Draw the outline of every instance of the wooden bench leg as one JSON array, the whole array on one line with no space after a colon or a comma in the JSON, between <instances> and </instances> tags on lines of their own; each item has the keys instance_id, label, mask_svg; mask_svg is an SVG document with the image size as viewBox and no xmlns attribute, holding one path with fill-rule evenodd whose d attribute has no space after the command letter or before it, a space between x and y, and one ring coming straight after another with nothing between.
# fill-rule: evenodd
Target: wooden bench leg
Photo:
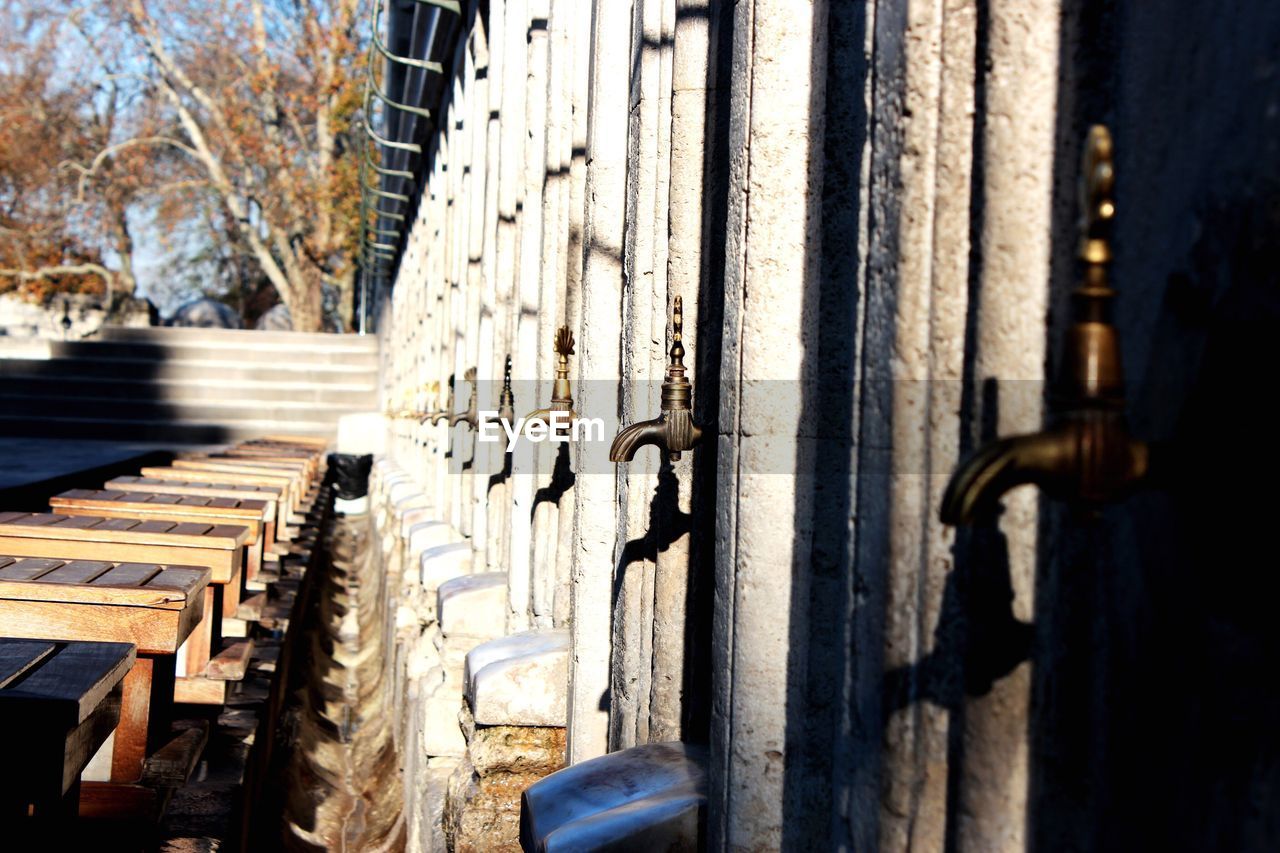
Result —
<instances>
[{"instance_id":1,"label":"wooden bench leg","mask_svg":"<svg viewBox=\"0 0 1280 853\"><path fill-rule=\"evenodd\" d=\"M119 723L115 732L112 759L111 782L116 783L134 782L140 779L150 743L154 747L167 732L170 720L174 686L174 660L172 656L155 657L147 655L139 655L134 666L122 682L123 687Z\"/></svg>"},{"instance_id":2,"label":"wooden bench leg","mask_svg":"<svg viewBox=\"0 0 1280 853\"><path fill-rule=\"evenodd\" d=\"M244 598L243 587L245 580L244 573L241 569L237 569L228 583L221 586L221 620L220 625L222 638L247 636L248 624L239 618L239 607ZM221 640L211 651L215 654L221 647Z\"/></svg>"},{"instance_id":3,"label":"wooden bench leg","mask_svg":"<svg viewBox=\"0 0 1280 853\"><path fill-rule=\"evenodd\" d=\"M256 581L261 570L264 545L263 536L259 536L254 545L246 546L245 563L245 579L246 583Z\"/></svg>"},{"instance_id":4,"label":"wooden bench leg","mask_svg":"<svg viewBox=\"0 0 1280 853\"><path fill-rule=\"evenodd\" d=\"M209 584L203 592L204 600L202 617L180 649L180 656L182 660L181 675L188 677L203 676L213 649L220 639L221 612L217 605L217 585Z\"/></svg>"}]
</instances>

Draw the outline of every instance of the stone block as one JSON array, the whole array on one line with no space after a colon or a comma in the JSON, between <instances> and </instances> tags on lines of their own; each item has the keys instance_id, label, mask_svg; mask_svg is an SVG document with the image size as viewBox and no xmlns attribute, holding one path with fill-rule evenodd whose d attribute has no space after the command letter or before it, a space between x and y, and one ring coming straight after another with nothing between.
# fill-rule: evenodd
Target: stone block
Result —
<instances>
[{"instance_id":1,"label":"stone block","mask_svg":"<svg viewBox=\"0 0 1280 853\"><path fill-rule=\"evenodd\" d=\"M439 589L442 584L456 578L471 574L473 550L468 542L457 542L450 544L438 545L423 551L419 558L419 582L424 589L430 591Z\"/></svg>"},{"instance_id":2,"label":"stone block","mask_svg":"<svg viewBox=\"0 0 1280 853\"><path fill-rule=\"evenodd\" d=\"M420 554L426 550L454 543L459 537L448 522L436 520L418 522L411 526L406 537L408 552L411 556Z\"/></svg>"},{"instance_id":3,"label":"stone block","mask_svg":"<svg viewBox=\"0 0 1280 853\"><path fill-rule=\"evenodd\" d=\"M522 795L521 843L525 849L559 853L582 850L697 850L700 825L705 819L707 796L707 754L704 747L679 743L654 743L623 750L573 765L531 784Z\"/></svg>"},{"instance_id":4,"label":"stone block","mask_svg":"<svg viewBox=\"0 0 1280 853\"><path fill-rule=\"evenodd\" d=\"M467 654L465 668L465 690L475 722L483 726L566 726L567 712L569 637L567 629L546 629L523 632L494 640L478 645Z\"/></svg>"},{"instance_id":5,"label":"stone block","mask_svg":"<svg viewBox=\"0 0 1280 853\"><path fill-rule=\"evenodd\" d=\"M419 701L422 748L426 756L463 756L466 751L466 743L458 719L461 702L459 695L455 691L439 690L434 695L422 697Z\"/></svg>"},{"instance_id":6,"label":"stone block","mask_svg":"<svg viewBox=\"0 0 1280 853\"><path fill-rule=\"evenodd\" d=\"M488 572L457 577L440 585L437 596L437 612L441 631L446 638L453 636L489 640L505 634L507 596L505 572Z\"/></svg>"},{"instance_id":7,"label":"stone block","mask_svg":"<svg viewBox=\"0 0 1280 853\"><path fill-rule=\"evenodd\" d=\"M402 538L408 539L413 526L421 522L437 520L438 513L432 508L417 508L407 510L403 515L401 519L401 529L400 534Z\"/></svg>"},{"instance_id":8,"label":"stone block","mask_svg":"<svg viewBox=\"0 0 1280 853\"><path fill-rule=\"evenodd\" d=\"M565 764L566 729L562 727L508 726L477 726L469 740L468 757L477 774L482 777L490 777L501 773L533 776L539 778L560 770Z\"/></svg>"}]
</instances>

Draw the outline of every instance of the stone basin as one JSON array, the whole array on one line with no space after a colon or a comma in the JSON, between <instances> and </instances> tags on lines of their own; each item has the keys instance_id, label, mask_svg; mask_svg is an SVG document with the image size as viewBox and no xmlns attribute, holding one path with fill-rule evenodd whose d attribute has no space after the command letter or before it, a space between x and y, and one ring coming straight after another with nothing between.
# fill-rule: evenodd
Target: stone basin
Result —
<instances>
[{"instance_id":1,"label":"stone basin","mask_svg":"<svg viewBox=\"0 0 1280 853\"><path fill-rule=\"evenodd\" d=\"M704 826L707 798L707 752L704 746L676 743L654 743L623 750L567 767L534 783L522 794L521 843L524 850L540 853L567 853L573 851L626 851L636 850L697 851Z\"/></svg>"},{"instance_id":2,"label":"stone basin","mask_svg":"<svg viewBox=\"0 0 1280 853\"><path fill-rule=\"evenodd\" d=\"M569 635L567 629L541 629L518 633L481 644L467 653L464 671L465 695L471 707L473 718L478 725L534 726L565 727L567 722Z\"/></svg>"}]
</instances>

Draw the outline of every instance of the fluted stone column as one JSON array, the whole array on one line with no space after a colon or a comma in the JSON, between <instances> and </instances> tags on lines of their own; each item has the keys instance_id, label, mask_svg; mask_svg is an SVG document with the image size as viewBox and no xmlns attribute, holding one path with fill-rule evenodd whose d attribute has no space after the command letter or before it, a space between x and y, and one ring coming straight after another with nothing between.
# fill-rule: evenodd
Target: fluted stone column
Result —
<instances>
[{"instance_id":1,"label":"fluted stone column","mask_svg":"<svg viewBox=\"0 0 1280 853\"><path fill-rule=\"evenodd\" d=\"M757 0L736 5L731 93L729 214L720 421L714 688L712 715L710 849L781 849L784 829L784 772L788 759L788 709L803 705L803 672L795 669L806 653L809 550L813 509L812 479L814 422L802 408L804 388L816 377L813 353L818 304L808 296L819 280L826 45L826 3Z\"/></svg>"},{"instance_id":2,"label":"fluted stone column","mask_svg":"<svg viewBox=\"0 0 1280 853\"><path fill-rule=\"evenodd\" d=\"M621 324L617 308L622 296L628 133L628 52L616 49L630 38L631 4L622 0L615 3L597 3L593 9L583 232L583 265L578 396L579 408L584 414L617 412L618 396L607 381L615 376L620 359ZM604 442L588 442L577 447L578 457L571 571L572 628L571 632L568 755L571 763L602 754L608 749L612 592L619 531L616 515L617 481Z\"/></svg>"}]
</instances>

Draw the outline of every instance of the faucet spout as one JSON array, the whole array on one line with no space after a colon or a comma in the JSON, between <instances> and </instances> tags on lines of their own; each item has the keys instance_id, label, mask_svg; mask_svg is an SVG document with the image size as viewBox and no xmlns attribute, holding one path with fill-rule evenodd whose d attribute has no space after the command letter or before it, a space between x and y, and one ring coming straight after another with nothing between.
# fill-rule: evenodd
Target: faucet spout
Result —
<instances>
[{"instance_id":1,"label":"faucet spout","mask_svg":"<svg viewBox=\"0 0 1280 853\"><path fill-rule=\"evenodd\" d=\"M970 524L993 513L1003 495L1017 486L1033 483L1044 485L1056 469L1055 462L1062 448L1050 432L1009 437L992 442L980 449L955 471L943 495L940 514L942 522L949 525Z\"/></svg>"},{"instance_id":2,"label":"faucet spout","mask_svg":"<svg viewBox=\"0 0 1280 853\"><path fill-rule=\"evenodd\" d=\"M433 424L441 419L445 419L450 429L460 423L468 423L474 430L478 424L477 377L477 371L474 367L467 370L463 377L470 385L470 393L467 410L451 414L444 411L433 416Z\"/></svg>"},{"instance_id":3,"label":"faucet spout","mask_svg":"<svg viewBox=\"0 0 1280 853\"><path fill-rule=\"evenodd\" d=\"M633 424L620 431L612 443L610 450L610 461L616 462L631 461L639 448L646 445L652 445L666 448L666 434L664 419L660 417L654 419Z\"/></svg>"},{"instance_id":4,"label":"faucet spout","mask_svg":"<svg viewBox=\"0 0 1280 853\"><path fill-rule=\"evenodd\" d=\"M1035 484L1052 497L1094 507L1126 496L1147 478L1150 452L1146 443L1130 436L1118 412L1087 411L1070 414L1059 424L1042 432L999 439L980 449L955 472L944 493L940 513L943 524L969 524L990 516L1004 494L1018 485Z\"/></svg>"}]
</instances>

